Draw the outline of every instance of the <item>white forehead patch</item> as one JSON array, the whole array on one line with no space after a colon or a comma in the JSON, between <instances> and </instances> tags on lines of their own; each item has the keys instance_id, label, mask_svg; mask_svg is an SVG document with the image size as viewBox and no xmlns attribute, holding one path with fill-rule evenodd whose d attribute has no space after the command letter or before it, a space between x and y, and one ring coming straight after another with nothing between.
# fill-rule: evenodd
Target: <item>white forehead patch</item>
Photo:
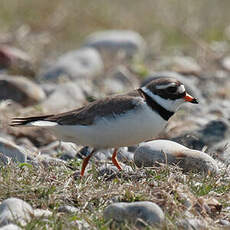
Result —
<instances>
[{"instance_id":1,"label":"white forehead patch","mask_svg":"<svg viewBox=\"0 0 230 230\"><path fill-rule=\"evenodd\" d=\"M164 85L156 85L156 89L165 89L169 87L176 86L176 83L172 82L173 83L169 83Z\"/></svg>"},{"instance_id":2,"label":"white forehead patch","mask_svg":"<svg viewBox=\"0 0 230 230\"><path fill-rule=\"evenodd\" d=\"M185 88L184 85L180 85L178 88L177 92L181 94L185 92Z\"/></svg>"}]
</instances>

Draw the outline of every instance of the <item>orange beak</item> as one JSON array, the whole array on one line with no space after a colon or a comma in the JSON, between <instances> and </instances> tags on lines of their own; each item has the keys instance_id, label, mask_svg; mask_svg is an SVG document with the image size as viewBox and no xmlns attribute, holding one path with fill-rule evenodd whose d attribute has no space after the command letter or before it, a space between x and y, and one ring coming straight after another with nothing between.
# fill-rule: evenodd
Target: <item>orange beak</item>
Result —
<instances>
[{"instance_id":1,"label":"orange beak","mask_svg":"<svg viewBox=\"0 0 230 230\"><path fill-rule=\"evenodd\" d=\"M184 98L184 100L191 103L198 104L198 100L187 93L186 94Z\"/></svg>"}]
</instances>

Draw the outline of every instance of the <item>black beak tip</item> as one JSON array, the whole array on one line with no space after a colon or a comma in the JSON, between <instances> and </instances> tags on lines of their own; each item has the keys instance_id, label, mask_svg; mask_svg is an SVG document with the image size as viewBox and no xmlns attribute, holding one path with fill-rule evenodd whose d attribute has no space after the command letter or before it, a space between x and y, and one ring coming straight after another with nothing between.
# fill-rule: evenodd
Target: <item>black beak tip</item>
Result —
<instances>
[{"instance_id":1,"label":"black beak tip","mask_svg":"<svg viewBox=\"0 0 230 230\"><path fill-rule=\"evenodd\" d=\"M191 103L195 104L199 104L199 103L197 98L193 98L191 102Z\"/></svg>"}]
</instances>

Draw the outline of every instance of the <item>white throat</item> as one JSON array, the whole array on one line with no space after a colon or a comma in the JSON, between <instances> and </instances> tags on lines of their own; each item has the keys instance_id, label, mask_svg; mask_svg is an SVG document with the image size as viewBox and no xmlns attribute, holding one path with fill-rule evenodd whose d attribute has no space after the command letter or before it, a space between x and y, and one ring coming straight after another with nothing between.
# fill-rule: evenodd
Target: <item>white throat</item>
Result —
<instances>
[{"instance_id":1,"label":"white throat","mask_svg":"<svg viewBox=\"0 0 230 230\"><path fill-rule=\"evenodd\" d=\"M140 88L149 96L154 99L157 103L167 110L172 112L176 112L176 111L179 107L179 106L185 102L183 99L179 99L173 100L169 99L165 99L151 92L148 88L144 87Z\"/></svg>"}]
</instances>

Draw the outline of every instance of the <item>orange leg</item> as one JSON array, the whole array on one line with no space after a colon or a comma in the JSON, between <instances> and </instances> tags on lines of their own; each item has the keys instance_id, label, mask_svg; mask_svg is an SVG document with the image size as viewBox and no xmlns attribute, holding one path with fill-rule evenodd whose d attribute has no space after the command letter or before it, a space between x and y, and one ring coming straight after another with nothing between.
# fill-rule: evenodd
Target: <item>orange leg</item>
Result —
<instances>
[{"instance_id":1,"label":"orange leg","mask_svg":"<svg viewBox=\"0 0 230 230\"><path fill-rule=\"evenodd\" d=\"M87 166L90 159L95 151L95 149L94 148L90 154L88 154L90 155L85 158L84 159L82 164L81 173L80 174L82 178L84 176L84 174L86 167Z\"/></svg>"},{"instance_id":2,"label":"orange leg","mask_svg":"<svg viewBox=\"0 0 230 230\"><path fill-rule=\"evenodd\" d=\"M122 169L118 162L116 158L117 154L117 150L119 149L115 148L112 156L112 161L115 166L120 170L122 170Z\"/></svg>"}]
</instances>

